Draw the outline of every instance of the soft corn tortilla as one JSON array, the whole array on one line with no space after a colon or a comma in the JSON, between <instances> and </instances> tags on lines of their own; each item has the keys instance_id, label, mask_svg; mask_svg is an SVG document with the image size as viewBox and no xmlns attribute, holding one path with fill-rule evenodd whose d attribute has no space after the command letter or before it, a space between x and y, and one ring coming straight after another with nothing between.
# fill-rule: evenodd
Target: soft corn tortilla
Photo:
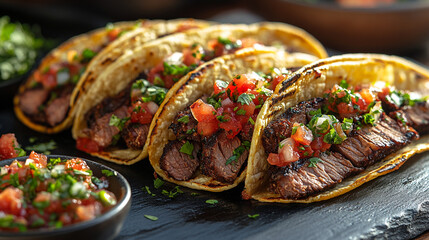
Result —
<instances>
[{"instance_id":1,"label":"soft corn tortilla","mask_svg":"<svg viewBox=\"0 0 429 240\"><path fill-rule=\"evenodd\" d=\"M60 123L55 126L50 126L34 122L19 107L20 95L27 89L34 78L34 73L29 77L25 83L20 86L19 90L14 99L14 109L17 116L24 124L30 128L39 132L51 134L60 132L71 126L77 106L81 101L81 95L90 88L96 75L109 65L116 61L123 53L127 49L142 44L171 33L175 32L178 27L183 23L192 22L200 28L209 26L209 22L192 20L193 19L179 19L170 21L160 20L143 20L128 22L119 22L112 25L125 33L107 45L109 29L105 28L101 28L72 38L62 44L50 52L42 61L38 67L38 71L44 69L50 66L54 63L67 61L67 56L69 51L75 51L79 54L85 49L102 49L90 62L75 87L72 93L69 106L70 106L65 119Z\"/></svg>"},{"instance_id":2,"label":"soft corn tortilla","mask_svg":"<svg viewBox=\"0 0 429 240\"><path fill-rule=\"evenodd\" d=\"M195 189L217 192L226 190L234 187L244 180L246 170L242 171L235 181L231 184L223 183L215 180L198 172L194 178L186 181L179 181L172 178L163 170L160 167L159 161L163 153L164 148L168 141L174 138L174 134L168 129L177 114L202 96L209 95L213 92L213 85L216 80L222 80L229 83L236 75L253 72L269 72L274 67L299 67L316 60L314 56L301 53L289 53L282 51L275 52L263 50L255 50L245 49L242 51L237 52L235 56L230 55L218 58L202 66L182 80L180 85L176 84L168 93L155 118L151 125L152 133L150 136L149 150L149 159L157 174L166 180L174 183L180 185Z\"/></svg>"},{"instance_id":3,"label":"soft corn tortilla","mask_svg":"<svg viewBox=\"0 0 429 240\"><path fill-rule=\"evenodd\" d=\"M108 68L98 75L91 87L87 92L83 93L82 102L78 107L72 130L73 138L85 137L84 130L87 126L86 122L84 118L86 112L99 103L106 97L113 96L120 92L139 76L140 73L148 71L161 62L168 56L176 52L181 52L184 48L189 47L195 44L206 46L209 41L218 39L219 37L233 39L252 38L267 46L277 46L285 51L307 53L320 58L328 57L326 51L320 43L310 35L301 29L286 24L274 23L257 23L259 24L246 25L242 24L234 25L217 25L199 30L191 30L184 33L179 33L159 39L132 49L126 49L121 57ZM144 148L139 150L127 149L112 149L90 154L100 158L120 164L132 164L148 156L148 141L146 141Z\"/></svg>"},{"instance_id":4,"label":"soft corn tortilla","mask_svg":"<svg viewBox=\"0 0 429 240\"><path fill-rule=\"evenodd\" d=\"M345 193L373 179L398 169L411 156L429 149L429 136L424 136L408 145L404 148L392 154L381 161L369 167L363 172L355 176L346 179L332 189L304 199L296 200L283 199L280 195L268 191L268 174L267 170L269 166L262 142L262 132L269 122L299 102L322 96L324 91L330 89L344 79L352 86L362 84L373 84L379 81L384 82L399 89L418 92L425 96L429 94L429 70L398 57L392 56L368 54L348 54L318 61L303 67L277 86L275 93L266 102L262 109L256 122L253 141L251 147L245 186L244 195L263 202L273 202L290 203L294 202L307 203L329 199Z\"/></svg>"}]
</instances>

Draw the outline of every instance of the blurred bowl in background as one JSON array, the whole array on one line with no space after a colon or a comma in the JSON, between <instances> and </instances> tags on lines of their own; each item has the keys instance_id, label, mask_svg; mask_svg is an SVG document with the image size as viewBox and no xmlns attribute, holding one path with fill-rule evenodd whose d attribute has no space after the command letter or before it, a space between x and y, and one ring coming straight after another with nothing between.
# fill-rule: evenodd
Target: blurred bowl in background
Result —
<instances>
[{"instance_id":1,"label":"blurred bowl in background","mask_svg":"<svg viewBox=\"0 0 429 240\"><path fill-rule=\"evenodd\" d=\"M333 1L317 0L311 3L295 0L266 0L264 1L252 0L252 9L270 21L279 21L288 23L305 29L321 41L326 47L341 51L352 52L368 52L401 53L422 47L429 39L429 1L420 0L408 0L371 7L348 7L342 6Z\"/></svg>"}]
</instances>

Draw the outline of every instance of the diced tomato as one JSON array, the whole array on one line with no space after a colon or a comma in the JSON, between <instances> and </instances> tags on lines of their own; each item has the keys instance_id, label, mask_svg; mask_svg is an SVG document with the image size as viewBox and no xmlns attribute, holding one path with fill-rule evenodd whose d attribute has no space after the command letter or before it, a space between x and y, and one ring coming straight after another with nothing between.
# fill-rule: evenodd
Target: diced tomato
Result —
<instances>
[{"instance_id":1,"label":"diced tomato","mask_svg":"<svg viewBox=\"0 0 429 240\"><path fill-rule=\"evenodd\" d=\"M132 123L148 124L151 123L154 114L152 114L153 110L149 107L149 102L144 103L140 101L138 101L134 103L128 109L128 111L131 115L131 119L130 119Z\"/></svg>"},{"instance_id":2,"label":"diced tomato","mask_svg":"<svg viewBox=\"0 0 429 240\"><path fill-rule=\"evenodd\" d=\"M211 105L204 102L200 99L197 100L197 101L193 103L190 107L192 113L195 119L199 122L208 122L216 119L216 112L215 108Z\"/></svg>"},{"instance_id":3,"label":"diced tomato","mask_svg":"<svg viewBox=\"0 0 429 240\"><path fill-rule=\"evenodd\" d=\"M337 111L335 111L339 113L340 117L345 118L351 117L357 114L357 109L354 109L352 105L342 102L336 106ZM331 107L330 108L331 110Z\"/></svg>"},{"instance_id":4,"label":"diced tomato","mask_svg":"<svg viewBox=\"0 0 429 240\"><path fill-rule=\"evenodd\" d=\"M352 103L354 107L356 105L360 108L356 109L356 112L365 112L367 108L368 105L366 101L361 97L359 93L356 93L357 97L356 99L356 97L352 97Z\"/></svg>"},{"instance_id":5,"label":"diced tomato","mask_svg":"<svg viewBox=\"0 0 429 240\"><path fill-rule=\"evenodd\" d=\"M363 89L359 92L361 96L367 105L366 107L368 107L369 104L376 100L375 97L371 91L367 88ZM366 108L364 109L360 109L365 111L366 109Z\"/></svg>"},{"instance_id":6,"label":"diced tomato","mask_svg":"<svg viewBox=\"0 0 429 240\"><path fill-rule=\"evenodd\" d=\"M171 88L174 84L176 79L180 79L181 76L177 76L169 75L166 76L163 74L164 70L164 62L161 62L149 71L147 80L155 85L167 88Z\"/></svg>"},{"instance_id":7,"label":"diced tomato","mask_svg":"<svg viewBox=\"0 0 429 240\"><path fill-rule=\"evenodd\" d=\"M79 221L83 221L90 220L101 214L102 208L101 203L97 202L94 202L94 204L83 206L81 205L77 207L75 212L77 217Z\"/></svg>"},{"instance_id":8,"label":"diced tomato","mask_svg":"<svg viewBox=\"0 0 429 240\"><path fill-rule=\"evenodd\" d=\"M109 41L113 41L116 40L120 32L120 29L118 28L114 28L110 30L109 29L108 36L107 34Z\"/></svg>"},{"instance_id":9,"label":"diced tomato","mask_svg":"<svg viewBox=\"0 0 429 240\"><path fill-rule=\"evenodd\" d=\"M90 138L81 138L81 137L77 139L76 143L76 147L77 149L88 153L92 153L101 151L102 149L97 143Z\"/></svg>"},{"instance_id":10,"label":"diced tomato","mask_svg":"<svg viewBox=\"0 0 429 240\"><path fill-rule=\"evenodd\" d=\"M233 117L229 115L224 115L224 121L222 121L219 123L219 127L223 129L224 129L227 134L227 137L230 139L234 138L241 130L242 128L242 124L238 120Z\"/></svg>"},{"instance_id":11,"label":"diced tomato","mask_svg":"<svg viewBox=\"0 0 429 240\"><path fill-rule=\"evenodd\" d=\"M296 145L295 141L291 138L286 138L280 143L279 150L279 163L276 165L281 167L283 166L287 166L289 163L294 162L299 160L300 156L298 152L296 150Z\"/></svg>"},{"instance_id":12,"label":"diced tomato","mask_svg":"<svg viewBox=\"0 0 429 240\"><path fill-rule=\"evenodd\" d=\"M5 213L8 214L20 215L21 210L23 206L22 207L23 201L23 194L22 190L19 189L14 187L8 187L0 193L0 211Z\"/></svg>"},{"instance_id":13,"label":"diced tomato","mask_svg":"<svg viewBox=\"0 0 429 240\"><path fill-rule=\"evenodd\" d=\"M214 89L213 95L216 95L223 91L225 91L225 88L222 87L217 84L219 82L217 81L216 80L213 87ZM223 99L227 98L226 97L226 94L225 97L220 97Z\"/></svg>"},{"instance_id":14,"label":"diced tomato","mask_svg":"<svg viewBox=\"0 0 429 240\"><path fill-rule=\"evenodd\" d=\"M197 130L200 135L205 136L210 136L216 132L219 128L218 123L217 121L209 121L207 122L198 122L197 126Z\"/></svg>"},{"instance_id":15,"label":"diced tomato","mask_svg":"<svg viewBox=\"0 0 429 240\"><path fill-rule=\"evenodd\" d=\"M282 74L283 75L279 75L273 78L270 83L269 85L269 89L274 90L275 90L276 86L286 78L286 75Z\"/></svg>"},{"instance_id":16,"label":"diced tomato","mask_svg":"<svg viewBox=\"0 0 429 240\"><path fill-rule=\"evenodd\" d=\"M65 169L71 169L85 171L85 170L89 170L89 168L86 162L79 158L74 158L66 161L65 165Z\"/></svg>"},{"instance_id":17,"label":"diced tomato","mask_svg":"<svg viewBox=\"0 0 429 240\"><path fill-rule=\"evenodd\" d=\"M315 138L314 139L310 145L313 150L314 151L318 151L323 152L327 150L331 147L331 144L327 143L323 141L324 136L320 136Z\"/></svg>"},{"instance_id":18,"label":"diced tomato","mask_svg":"<svg viewBox=\"0 0 429 240\"><path fill-rule=\"evenodd\" d=\"M8 159L10 158L14 158L18 156L18 152L14 149L19 147L19 145L15 137L15 134L11 133L7 133L9 134L3 134L0 138L0 160Z\"/></svg>"},{"instance_id":19,"label":"diced tomato","mask_svg":"<svg viewBox=\"0 0 429 240\"><path fill-rule=\"evenodd\" d=\"M255 39L251 38L242 38L244 39L240 39L241 43L241 47L243 48L252 47L256 44L258 43Z\"/></svg>"},{"instance_id":20,"label":"diced tomato","mask_svg":"<svg viewBox=\"0 0 429 240\"><path fill-rule=\"evenodd\" d=\"M183 51L183 63L187 66L189 66L193 64L199 65L203 56L204 56L204 49L199 45L189 48L185 48Z\"/></svg>"},{"instance_id":21,"label":"diced tomato","mask_svg":"<svg viewBox=\"0 0 429 240\"><path fill-rule=\"evenodd\" d=\"M242 105L241 103L237 104L237 110L234 112L238 115L243 115L243 112L245 116L250 116L254 114L256 106L253 101L248 104Z\"/></svg>"},{"instance_id":22,"label":"diced tomato","mask_svg":"<svg viewBox=\"0 0 429 240\"><path fill-rule=\"evenodd\" d=\"M33 164L38 168L45 168L47 165L47 156L43 154L35 153L37 152L32 151L30 155L29 154L29 158L33 160Z\"/></svg>"},{"instance_id":23,"label":"diced tomato","mask_svg":"<svg viewBox=\"0 0 429 240\"><path fill-rule=\"evenodd\" d=\"M378 97L382 100L383 100L387 97L386 96L390 94L391 90L389 87L384 87L381 92L378 93Z\"/></svg>"},{"instance_id":24,"label":"diced tomato","mask_svg":"<svg viewBox=\"0 0 429 240\"><path fill-rule=\"evenodd\" d=\"M229 84L226 91L231 93L230 97L235 94L238 96L239 95L245 92L250 89L254 89L256 81L253 79L249 78L249 75L245 74L243 74L235 77Z\"/></svg>"},{"instance_id":25,"label":"diced tomato","mask_svg":"<svg viewBox=\"0 0 429 240\"><path fill-rule=\"evenodd\" d=\"M43 73L39 72L41 71L36 71L34 76L36 81L37 82L41 83L44 87L49 89L53 88L57 86L57 81L56 76L58 69L59 68L55 66L51 66L47 72Z\"/></svg>"},{"instance_id":26,"label":"diced tomato","mask_svg":"<svg viewBox=\"0 0 429 240\"><path fill-rule=\"evenodd\" d=\"M281 162L280 163L280 159L279 154L274 153L270 153L267 159L267 160L270 165L281 166L279 167L286 166L290 163L283 162L285 163Z\"/></svg>"},{"instance_id":27,"label":"diced tomato","mask_svg":"<svg viewBox=\"0 0 429 240\"><path fill-rule=\"evenodd\" d=\"M306 157L310 157L312 156L314 152L312 148L308 145L302 145L302 144L296 147L298 148L296 150L299 154L301 159L302 158Z\"/></svg>"},{"instance_id":28,"label":"diced tomato","mask_svg":"<svg viewBox=\"0 0 429 240\"><path fill-rule=\"evenodd\" d=\"M297 130L291 136L292 139L298 143L302 144L303 145L310 145L313 140L313 136L312 132L309 128L304 125L300 125L299 123L294 123L292 128Z\"/></svg>"}]
</instances>

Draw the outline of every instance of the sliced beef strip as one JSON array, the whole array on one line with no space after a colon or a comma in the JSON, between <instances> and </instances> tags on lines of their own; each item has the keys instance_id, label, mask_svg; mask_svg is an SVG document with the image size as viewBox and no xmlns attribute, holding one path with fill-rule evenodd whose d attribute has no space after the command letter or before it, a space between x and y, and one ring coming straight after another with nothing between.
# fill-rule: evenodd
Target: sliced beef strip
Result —
<instances>
[{"instance_id":1,"label":"sliced beef strip","mask_svg":"<svg viewBox=\"0 0 429 240\"><path fill-rule=\"evenodd\" d=\"M127 124L121 132L121 136L124 140L127 146L128 147L134 149L142 149L144 146L149 130L149 124L129 123L131 124Z\"/></svg>"},{"instance_id":2,"label":"sliced beef strip","mask_svg":"<svg viewBox=\"0 0 429 240\"><path fill-rule=\"evenodd\" d=\"M203 142L202 158L201 163L201 169L202 173L213 178L214 179L221 182L230 183L234 182L240 172L241 168L248 156L248 150L246 149L236 160L231 163L227 165L226 163L228 159L232 156L235 149L241 146L241 142L237 136L232 139L228 139L225 131L220 130L216 133L208 138L205 138Z\"/></svg>"},{"instance_id":3,"label":"sliced beef strip","mask_svg":"<svg viewBox=\"0 0 429 240\"><path fill-rule=\"evenodd\" d=\"M113 114L122 119L129 116L129 114L126 106L122 106L111 113L108 113L103 116L95 121L91 128L86 130L88 133L91 139L95 141L100 147L106 147L111 145L114 136L120 132L117 126L109 126L110 119Z\"/></svg>"},{"instance_id":4,"label":"sliced beef strip","mask_svg":"<svg viewBox=\"0 0 429 240\"><path fill-rule=\"evenodd\" d=\"M20 97L19 107L25 114L30 115L34 115L38 113L39 112L39 108L47 99L49 95L49 90L42 88L38 88L36 89L30 89L25 91Z\"/></svg>"},{"instance_id":5,"label":"sliced beef strip","mask_svg":"<svg viewBox=\"0 0 429 240\"><path fill-rule=\"evenodd\" d=\"M167 172L169 176L179 181L183 181L191 179L193 177L199 166L198 158L200 147L198 143L190 141L191 144L193 144L194 148L192 155L192 157L187 154L180 152L180 148L187 142L183 140L175 140L171 141L165 146L164 151L160 159L160 168Z\"/></svg>"},{"instance_id":6,"label":"sliced beef strip","mask_svg":"<svg viewBox=\"0 0 429 240\"><path fill-rule=\"evenodd\" d=\"M314 167L310 167L308 159L305 159L303 163L296 168L291 169L287 167L283 168L277 168L277 171L271 175L270 183L272 189L286 199L301 199L325 190L330 188L337 184L350 175L354 175L363 170L363 168L356 167L339 153L334 153L328 154L324 153L320 155L321 161L317 163Z\"/></svg>"},{"instance_id":7,"label":"sliced beef strip","mask_svg":"<svg viewBox=\"0 0 429 240\"><path fill-rule=\"evenodd\" d=\"M315 98L308 101L304 101L300 103L295 107L289 108L286 112L282 114L276 119L270 122L267 127L263 130L262 137L262 143L267 154L272 153L277 153L279 143L284 139L290 137L292 130L293 123L297 122L305 124L312 118L312 112L320 108L326 100L323 98Z\"/></svg>"},{"instance_id":8,"label":"sliced beef strip","mask_svg":"<svg viewBox=\"0 0 429 240\"><path fill-rule=\"evenodd\" d=\"M332 145L331 149L342 154L353 163L356 167L366 167L390 154L407 144L416 136L410 132L404 133L400 131L400 126L394 121L383 113L380 119L376 124L376 126L363 126L360 130L354 131L351 134L344 142L338 145Z\"/></svg>"},{"instance_id":9,"label":"sliced beef strip","mask_svg":"<svg viewBox=\"0 0 429 240\"><path fill-rule=\"evenodd\" d=\"M186 109L179 112L176 116L169 128L172 129L177 139L183 139L195 141L199 142L201 139L200 135L197 132L197 126L198 122L197 121L193 116L191 112L190 108L186 108ZM177 121L180 119L184 118L186 118L187 115L188 122L186 123Z\"/></svg>"},{"instance_id":10,"label":"sliced beef strip","mask_svg":"<svg viewBox=\"0 0 429 240\"><path fill-rule=\"evenodd\" d=\"M47 123L51 126L54 126L60 123L64 120L69 109L70 104L70 100L71 94L66 94L68 95L62 96L51 101L47 106L44 111L46 118Z\"/></svg>"},{"instance_id":11,"label":"sliced beef strip","mask_svg":"<svg viewBox=\"0 0 429 240\"><path fill-rule=\"evenodd\" d=\"M125 105L129 105L130 101L130 87L125 88L125 89L115 96L103 99L103 101L92 108L85 114L85 118L87 122L87 126L92 129L92 125L96 123L97 119L101 118L106 115L106 114L111 113L117 109Z\"/></svg>"},{"instance_id":12,"label":"sliced beef strip","mask_svg":"<svg viewBox=\"0 0 429 240\"><path fill-rule=\"evenodd\" d=\"M418 133L423 134L428 133L429 131L429 102L419 102L412 106L408 106L401 108L401 110L393 112L390 113L390 116L401 121L405 121L407 125L415 129ZM403 119L398 119L398 115L399 116Z\"/></svg>"},{"instance_id":13,"label":"sliced beef strip","mask_svg":"<svg viewBox=\"0 0 429 240\"><path fill-rule=\"evenodd\" d=\"M251 142L252 140L254 128L254 125L250 124L246 124L242 129L239 134L239 137L241 141L247 141Z\"/></svg>"}]
</instances>

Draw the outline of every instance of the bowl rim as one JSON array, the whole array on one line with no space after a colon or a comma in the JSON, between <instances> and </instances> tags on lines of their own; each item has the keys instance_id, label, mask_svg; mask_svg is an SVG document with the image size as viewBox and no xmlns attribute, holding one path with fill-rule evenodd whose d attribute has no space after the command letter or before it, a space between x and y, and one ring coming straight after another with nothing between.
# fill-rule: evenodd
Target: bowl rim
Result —
<instances>
[{"instance_id":1,"label":"bowl rim","mask_svg":"<svg viewBox=\"0 0 429 240\"><path fill-rule=\"evenodd\" d=\"M0 231L0 237L34 237L46 235L62 235L66 233L73 232L89 228L99 224L113 217L118 214L130 203L131 199L131 188L128 182L124 176L117 171L103 164L84 158L65 155L45 155L49 158L64 158L66 159L79 158L85 161L88 165L92 165L100 167L100 169L105 169L111 171L115 173L113 177L118 178L121 186L124 190L123 193L123 197L119 200L115 206L103 214L93 219L69 225L56 229L39 229L31 230L23 232L10 232ZM10 164L15 160L25 160L30 156L24 156L22 157L13 158L0 161L0 167Z\"/></svg>"},{"instance_id":2,"label":"bowl rim","mask_svg":"<svg viewBox=\"0 0 429 240\"><path fill-rule=\"evenodd\" d=\"M334 11L341 11L361 13L368 13L366 14L375 13L377 14L382 13L390 13L412 11L417 11L427 9L429 9L429 1L425 1L421 0L413 1L411 0L403 2L397 2L390 4L383 5L379 5L372 7L346 7L342 6L337 3L333 2L328 2L321 0L316 0L316 2L308 2L300 0L279 0L280 2L284 2L295 5L303 7L312 8L322 9Z\"/></svg>"}]
</instances>

